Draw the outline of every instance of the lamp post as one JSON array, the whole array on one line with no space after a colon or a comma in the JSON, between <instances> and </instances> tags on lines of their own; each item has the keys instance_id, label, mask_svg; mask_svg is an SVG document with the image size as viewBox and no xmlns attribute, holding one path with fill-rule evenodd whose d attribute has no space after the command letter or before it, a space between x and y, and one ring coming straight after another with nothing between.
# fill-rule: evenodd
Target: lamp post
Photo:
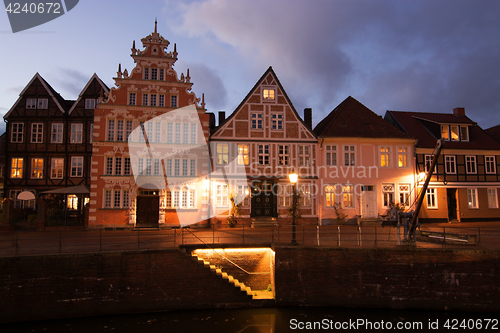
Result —
<instances>
[{"instance_id":1,"label":"lamp post","mask_svg":"<svg viewBox=\"0 0 500 333\"><path fill-rule=\"evenodd\" d=\"M295 223L296 207L296 191L298 176L295 172L291 172L293 173L289 174L289 179L290 181L293 185L293 195L292 224L292 238L291 245L298 245L297 241L296 240L296 227Z\"/></svg>"}]
</instances>

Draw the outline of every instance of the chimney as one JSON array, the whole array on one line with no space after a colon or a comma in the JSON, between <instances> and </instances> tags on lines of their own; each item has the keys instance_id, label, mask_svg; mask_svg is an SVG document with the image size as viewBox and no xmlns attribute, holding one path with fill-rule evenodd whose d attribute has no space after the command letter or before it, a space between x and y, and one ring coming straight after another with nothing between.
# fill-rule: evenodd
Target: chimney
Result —
<instances>
[{"instance_id":1,"label":"chimney","mask_svg":"<svg viewBox=\"0 0 500 333\"><path fill-rule=\"evenodd\" d=\"M218 117L218 125L220 126L225 120L225 112L223 111L219 111L218 114L219 114Z\"/></svg>"},{"instance_id":2,"label":"chimney","mask_svg":"<svg viewBox=\"0 0 500 333\"><path fill-rule=\"evenodd\" d=\"M454 109L453 110L453 114L456 116L461 117L465 117L465 108L456 108Z\"/></svg>"},{"instance_id":3,"label":"chimney","mask_svg":"<svg viewBox=\"0 0 500 333\"><path fill-rule=\"evenodd\" d=\"M307 126L309 126L309 128L312 128L312 108L305 108L304 111L304 121Z\"/></svg>"},{"instance_id":4,"label":"chimney","mask_svg":"<svg viewBox=\"0 0 500 333\"><path fill-rule=\"evenodd\" d=\"M215 118L215 114L211 112L207 112L207 113L209 117L209 129L211 129L215 128L215 122L216 124Z\"/></svg>"}]
</instances>

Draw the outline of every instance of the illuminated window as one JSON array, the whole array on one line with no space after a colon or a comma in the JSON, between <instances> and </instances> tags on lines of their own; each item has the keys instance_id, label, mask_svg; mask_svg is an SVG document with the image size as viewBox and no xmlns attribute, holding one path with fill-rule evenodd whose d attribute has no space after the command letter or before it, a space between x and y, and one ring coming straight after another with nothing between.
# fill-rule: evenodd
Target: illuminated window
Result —
<instances>
[{"instance_id":1,"label":"illuminated window","mask_svg":"<svg viewBox=\"0 0 500 333\"><path fill-rule=\"evenodd\" d=\"M216 185L216 206L219 207L228 207L229 205L228 190L228 186L229 185L225 184L219 185L220 184Z\"/></svg>"},{"instance_id":2,"label":"illuminated window","mask_svg":"<svg viewBox=\"0 0 500 333\"><path fill-rule=\"evenodd\" d=\"M380 147L380 166L383 167L390 167L391 165L391 147Z\"/></svg>"},{"instance_id":3,"label":"illuminated window","mask_svg":"<svg viewBox=\"0 0 500 333\"><path fill-rule=\"evenodd\" d=\"M410 184L400 184L399 187L399 203L404 206L409 206L410 204Z\"/></svg>"},{"instance_id":4,"label":"illuminated window","mask_svg":"<svg viewBox=\"0 0 500 333\"><path fill-rule=\"evenodd\" d=\"M248 186L244 185L238 185L238 199L240 200L244 199L241 202L243 206L249 206L250 202L250 199Z\"/></svg>"},{"instance_id":5,"label":"illuminated window","mask_svg":"<svg viewBox=\"0 0 500 333\"><path fill-rule=\"evenodd\" d=\"M275 98L275 90L273 89L263 89L263 96L264 100L274 100Z\"/></svg>"},{"instance_id":6,"label":"illuminated window","mask_svg":"<svg viewBox=\"0 0 500 333\"><path fill-rule=\"evenodd\" d=\"M326 207L332 208L335 206L336 202L335 186L326 186L325 189L325 199Z\"/></svg>"},{"instance_id":7,"label":"illuminated window","mask_svg":"<svg viewBox=\"0 0 500 333\"><path fill-rule=\"evenodd\" d=\"M63 177L64 159L62 158L52 158L51 161L51 178L54 179L62 179Z\"/></svg>"},{"instance_id":8,"label":"illuminated window","mask_svg":"<svg viewBox=\"0 0 500 333\"><path fill-rule=\"evenodd\" d=\"M216 160L218 165L227 165L229 160L229 154L228 149L229 151L229 145L226 143L222 144L217 144L216 147Z\"/></svg>"},{"instance_id":9,"label":"illuminated window","mask_svg":"<svg viewBox=\"0 0 500 333\"><path fill-rule=\"evenodd\" d=\"M384 207L388 207L394 205L395 201L394 203L394 184L382 184L383 204Z\"/></svg>"},{"instance_id":10,"label":"illuminated window","mask_svg":"<svg viewBox=\"0 0 500 333\"><path fill-rule=\"evenodd\" d=\"M398 147L398 167L403 168L407 167L410 165L408 164L409 158L409 149L406 147Z\"/></svg>"},{"instance_id":11,"label":"illuminated window","mask_svg":"<svg viewBox=\"0 0 500 333\"><path fill-rule=\"evenodd\" d=\"M43 158L32 158L31 161L31 178L34 179L42 179L43 177Z\"/></svg>"},{"instance_id":12,"label":"illuminated window","mask_svg":"<svg viewBox=\"0 0 500 333\"><path fill-rule=\"evenodd\" d=\"M23 172L23 158L12 158L11 163L11 178L22 178Z\"/></svg>"},{"instance_id":13,"label":"illuminated window","mask_svg":"<svg viewBox=\"0 0 500 333\"><path fill-rule=\"evenodd\" d=\"M343 207L346 208L354 208L354 195L353 186L351 185L344 185L343 188Z\"/></svg>"},{"instance_id":14,"label":"illuminated window","mask_svg":"<svg viewBox=\"0 0 500 333\"><path fill-rule=\"evenodd\" d=\"M459 126L455 125L451 125L453 126L450 126L451 138L452 141L458 141L459 139Z\"/></svg>"},{"instance_id":15,"label":"illuminated window","mask_svg":"<svg viewBox=\"0 0 500 333\"><path fill-rule=\"evenodd\" d=\"M249 146L246 144L238 144L238 165L248 165L249 163Z\"/></svg>"},{"instance_id":16,"label":"illuminated window","mask_svg":"<svg viewBox=\"0 0 500 333\"><path fill-rule=\"evenodd\" d=\"M444 138L447 142L449 139L449 126L447 125L441 125L441 138Z\"/></svg>"},{"instance_id":17,"label":"illuminated window","mask_svg":"<svg viewBox=\"0 0 500 333\"><path fill-rule=\"evenodd\" d=\"M78 210L78 198L76 195L72 194L67 196L67 208L71 210Z\"/></svg>"}]
</instances>

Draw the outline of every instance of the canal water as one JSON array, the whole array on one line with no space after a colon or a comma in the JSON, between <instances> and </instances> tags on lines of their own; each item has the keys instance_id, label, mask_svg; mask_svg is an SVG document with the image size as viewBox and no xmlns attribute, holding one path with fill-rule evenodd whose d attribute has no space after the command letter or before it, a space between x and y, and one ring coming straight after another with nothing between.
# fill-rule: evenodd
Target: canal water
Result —
<instances>
[{"instance_id":1,"label":"canal water","mask_svg":"<svg viewBox=\"0 0 500 333\"><path fill-rule=\"evenodd\" d=\"M311 332L335 331L368 332L387 332L391 331L422 332L468 331L473 332L481 330L496 332L500 331L497 313L477 313L397 310L336 308L328 307L292 307L288 308L273 308L210 310L176 311L144 314L107 316L86 318L67 319L10 324L0 324L0 333L19 332L25 333L38 332L74 332L78 333L121 332L137 332L146 333L157 332L180 333L281 333L302 331Z\"/></svg>"}]
</instances>

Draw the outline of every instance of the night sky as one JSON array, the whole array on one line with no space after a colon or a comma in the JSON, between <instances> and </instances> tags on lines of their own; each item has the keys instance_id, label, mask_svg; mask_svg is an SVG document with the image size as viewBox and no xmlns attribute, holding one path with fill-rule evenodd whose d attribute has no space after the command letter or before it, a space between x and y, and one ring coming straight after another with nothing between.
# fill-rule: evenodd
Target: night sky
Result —
<instances>
[{"instance_id":1,"label":"night sky","mask_svg":"<svg viewBox=\"0 0 500 333\"><path fill-rule=\"evenodd\" d=\"M75 99L94 72L110 87L114 86L114 80L119 63L130 72L134 65L130 53L133 39L142 50L140 39L153 32L155 17L158 21L158 32L171 42L170 51L176 42L179 59L175 67L179 76L189 68L194 91L199 98L204 93L208 111L215 112L223 110L228 114L234 110L269 66L273 68L300 116L306 107L313 107L313 125L317 123L347 97L352 96L376 113L383 115L388 110L451 113L454 107L464 107L468 116L482 127L487 128L500 124L500 0L323 0L270 0L130 1L114 1L81 0L73 10L55 20L23 32L13 34L6 13L0 14L0 114L5 114L12 106L25 86L37 72L66 99ZM0 129L3 133L5 126L3 122Z\"/></svg>"}]
</instances>

